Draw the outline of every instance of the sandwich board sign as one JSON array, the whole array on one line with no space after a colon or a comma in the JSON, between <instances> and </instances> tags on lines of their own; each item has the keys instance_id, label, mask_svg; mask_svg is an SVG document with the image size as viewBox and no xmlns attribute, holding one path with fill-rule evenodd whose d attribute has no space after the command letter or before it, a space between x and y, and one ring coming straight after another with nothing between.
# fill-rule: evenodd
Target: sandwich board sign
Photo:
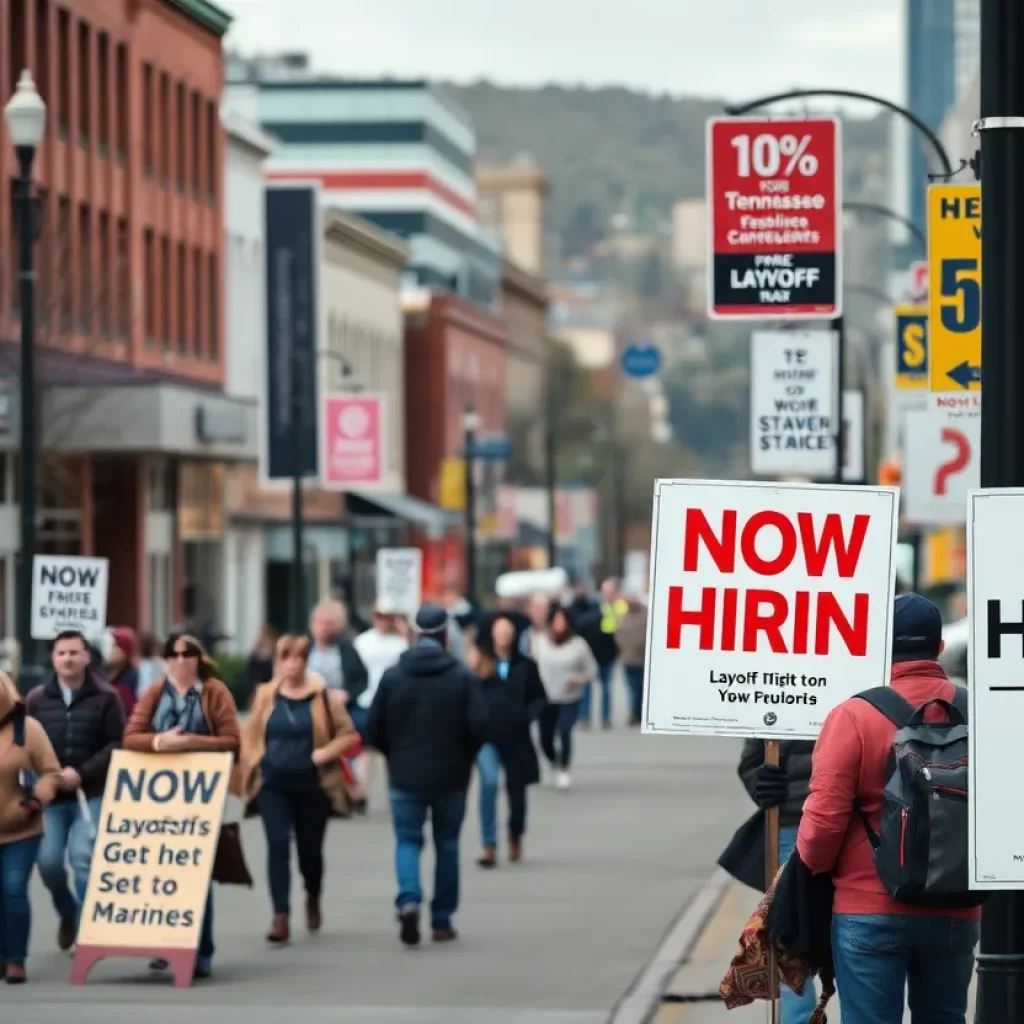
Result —
<instances>
[{"instance_id":1,"label":"sandwich board sign","mask_svg":"<svg viewBox=\"0 0 1024 1024\"><path fill-rule=\"evenodd\" d=\"M33 561L33 576L31 622L31 634L34 639L51 640L63 630L76 630L90 640L100 636L106 628L109 561L105 558L68 556L35 555Z\"/></svg>"}]
</instances>

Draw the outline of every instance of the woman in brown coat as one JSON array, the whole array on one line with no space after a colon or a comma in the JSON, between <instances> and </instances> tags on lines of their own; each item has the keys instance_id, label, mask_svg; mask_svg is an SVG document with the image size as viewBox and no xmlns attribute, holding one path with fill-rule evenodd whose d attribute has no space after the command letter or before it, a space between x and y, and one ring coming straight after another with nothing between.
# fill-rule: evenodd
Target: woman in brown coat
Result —
<instances>
[{"instance_id":1,"label":"woman in brown coat","mask_svg":"<svg viewBox=\"0 0 1024 1024\"><path fill-rule=\"evenodd\" d=\"M294 832L299 870L306 889L306 926L311 933L321 929L321 896L323 873L323 841L329 816L348 812L346 787L339 760L359 742L359 736L348 714L339 691L330 691L321 677L308 670L309 640L303 636L285 635L277 642L274 679L257 688L243 732L241 755L234 786L248 808L255 806L263 822L268 847L268 874L274 915L267 940L278 945L289 941L291 836Z\"/></svg>"}]
</instances>

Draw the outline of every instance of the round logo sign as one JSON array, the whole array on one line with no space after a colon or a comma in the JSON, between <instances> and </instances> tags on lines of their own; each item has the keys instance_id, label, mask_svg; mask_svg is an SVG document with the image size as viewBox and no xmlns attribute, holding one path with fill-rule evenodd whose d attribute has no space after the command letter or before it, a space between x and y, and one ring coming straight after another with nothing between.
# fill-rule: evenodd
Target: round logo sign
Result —
<instances>
[{"instance_id":1,"label":"round logo sign","mask_svg":"<svg viewBox=\"0 0 1024 1024\"><path fill-rule=\"evenodd\" d=\"M340 434L349 438L359 438L365 436L369 431L371 419L369 413L360 405L350 405L340 411L337 417L337 428Z\"/></svg>"},{"instance_id":2,"label":"round logo sign","mask_svg":"<svg viewBox=\"0 0 1024 1024\"><path fill-rule=\"evenodd\" d=\"M769 712L764 715L763 721L766 726L774 726L777 722L777 715L773 712Z\"/></svg>"},{"instance_id":3,"label":"round logo sign","mask_svg":"<svg viewBox=\"0 0 1024 1024\"><path fill-rule=\"evenodd\" d=\"M630 344L623 352L621 359L622 370L627 376L637 379L647 378L655 375L659 372L661 365L661 353L651 342Z\"/></svg>"}]
</instances>

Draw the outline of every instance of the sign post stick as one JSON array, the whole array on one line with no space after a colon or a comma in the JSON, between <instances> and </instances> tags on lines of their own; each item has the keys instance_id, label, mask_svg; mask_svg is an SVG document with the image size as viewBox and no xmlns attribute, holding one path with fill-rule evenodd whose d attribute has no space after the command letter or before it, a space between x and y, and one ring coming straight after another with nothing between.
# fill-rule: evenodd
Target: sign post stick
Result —
<instances>
[{"instance_id":1,"label":"sign post stick","mask_svg":"<svg viewBox=\"0 0 1024 1024\"><path fill-rule=\"evenodd\" d=\"M846 442L844 426L845 422L844 407L845 371L845 320L842 315L832 321L836 339L836 392L837 414L836 418L837 426L835 437L835 459L834 482L841 485L844 481L845 450Z\"/></svg>"},{"instance_id":2,"label":"sign post stick","mask_svg":"<svg viewBox=\"0 0 1024 1024\"><path fill-rule=\"evenodd\" d=\"M779 806L766 809L766 848L765 852L766 873L765 881L767 889L772 883L779 869ZM768 963L769 979L769 1016L770 1024L779 1024L779 982L776 962L773 950L769 947ZM780 740L765 740L765 765L776 766L780 765Z\"/></svg>"}]
</instances>

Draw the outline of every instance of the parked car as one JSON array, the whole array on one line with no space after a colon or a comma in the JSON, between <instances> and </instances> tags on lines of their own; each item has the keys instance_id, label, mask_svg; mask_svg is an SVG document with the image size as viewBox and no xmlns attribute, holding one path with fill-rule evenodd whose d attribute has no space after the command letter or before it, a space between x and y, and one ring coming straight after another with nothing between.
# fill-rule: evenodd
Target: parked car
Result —
<instances>
[{"instance_id":1,"label":"parked car","mask_svg":"<svg viewBox=\"0 0 1024 1024\"><path fill-rule=\"evenodd\" d=\"M951 680L960 686L968 686L968 674L967 659L969 632L968 618L964 618L943 627L943 638L945 645L939 661Z\"/></svg>"}]
</instances>

